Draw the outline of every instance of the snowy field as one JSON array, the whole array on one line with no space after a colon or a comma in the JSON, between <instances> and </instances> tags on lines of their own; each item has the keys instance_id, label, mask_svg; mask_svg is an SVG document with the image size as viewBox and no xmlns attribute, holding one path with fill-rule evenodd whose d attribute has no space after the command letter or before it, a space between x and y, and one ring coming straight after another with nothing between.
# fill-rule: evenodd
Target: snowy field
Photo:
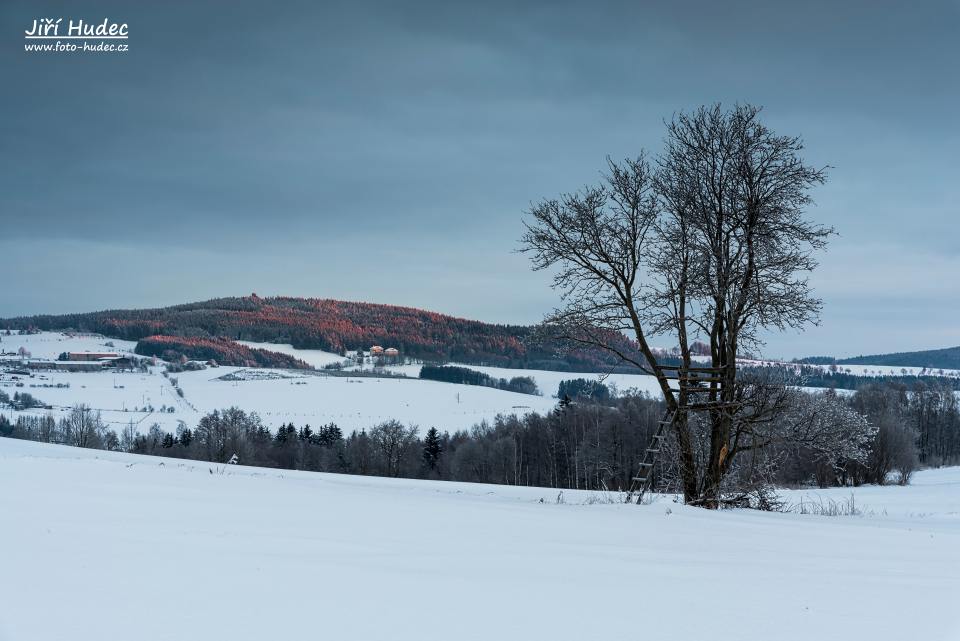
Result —
<instances>
[{"instance_id":1,"label":"snowy field","mask_svg":"<svg viewBox=\"0 0 960 641\"><path fill-rule=\"evenodd\" d=\"M567 491L558 505L555 490L303 473L205 464L0 439L0 515L0 550L0 638L11 641L130 639L150 640L327 638L345 640L633 639L743 641L947 640L960 638L960 620L953 614L960 592L960 468L918 472L913 486L855 489L863 517L832 517L732 511L712 513L675 504L665 497L647 506L597 503L589 493ZM808 498L846 500L850 489L806 493Z\"/></svg>"},{"instance_id":2,"label":"snowy field","mask_svg":"<svg viewBox=\"0 0 960 641\"><path fill-rule=\"evenodd\" d=\"M160 375L160 368L151 368L150 374L99 372L92 373L50 372L38 373L20 389L0 378L0 388L12 396L15 391L26 392L53 406L53 410L34 409L23 413L38 415L52 413L57 416L67 413L73 404L84 403L101 412L103 419L118 431L132 420L140 431L146 431L155 422L167 431L174 431L181 420L191 427L207 412L234 406L259 413L267 425L273 428L291 421L300 426L307 423L316 426L333 422L346 431L368 428L386 420L395 419L405 424L451 431L468 428L484 420L492 420L499 414L524 414L532 411L547 412L555 406L556 399L502 391L490 388L408 379L357 377L339 377L264 369L248 370L231 366L171 374L185 393L183 399L178 396L169 379ZM221 380L222 376L238 373L262 378L235 381ZM14 421L18 412L0 410ZM61 384L69 387L28 387ZM161 410L173 406L173 412Z\"/></svg>"},{"instance_id":3,"label":"snowy field","mask_svg":"<svg viewBox=\"0 0 960 641\"><path fill-rule=\"evenodd\" d=\"M555 397L561 381L581 378L589 380L602 380L607 386L615 386L620 393L634 390L660 397L660 390L655 377L641 374L612 374L606 375L598 373L565 372L480 366L456 363L451 364L485 373L495 378L510 378L522 376L533 378L543 395L549 397ZM422 365L389 366L388 369L413 377L419 376Z\"/></svg>"},{"instance_id":4,"label":"snowy field","mask_svg":"<svg viewBox=\"0 0 960 641\"><path fill-rule=\"evenodd\" d=\"M0 334L0 352L9 353L16 353L21 347L30 352L30 356L35 359L56 360L62 352L114 352L122 354L132 354L137 342L105 338L98 335L68 335L57 332L42 332L37 334L8 336Z\"/></svg>"},{"instance_id":5,"label":"snowy field","mask_svg":"<svg viewBox=\"0 0 960 641\"><path fill-rule=\"evenodd\" d=\"M102 419L118 431L131 422L143 433L154 423L173 433L181 421L191 428L207 412L234 406L258 412L271 429L289 422L316 426L333 422L347 432L371 427L392 418L409 425L451 431L467 429L484 420L492 421L496 416L550 411L556 404L555 394L561 381L576 378L600 380L622 392L634 390L660 396L655 378L643 375L560 372L463 365L498 378L529 376L535 380L543 396L522 395L490 388L417 380L421 365L403 365L386 368L393 372L405 374L409 379L328 376L318 373L224 367L172 374L185 394L180 398L170 380L162 376L162 364L144 373L38 371L30 378L0 374L0 389L12 397L15 392L27 392L54 409L34 409L17 412L3 408L0 412L12 420L19 414L64 416L74 404L84 403L101 412ZM22 346L35 358L54 359L63 351L108 351L131 353L136 343L94 336L67 336L58 333L46 332L34 335L0 336L0 351L15 352ZM344 360L338 355L318 350L298 350L288 345L244 342L249 346L271 349L295 356L317 367ZM240 381L222 380L222 376L239 373ZM6 363L16 363L15 357L4 357ZM869 366L859 366L866 374Z\"/></svg>"},{"instance_id":6,"label":"snowy field","mask_svg":"<svg viewBox=\"0 0 960 641\"><path fill-rule=\"evenodd\" d=\"M217 378L238 368L222 368L177 374L186 397L204 412L233 405L249 411L256 411L271 425L292 421L298 425L308 423L314 426L334 422L347 431L369 427L391 419L425 428L434 426L442 430L466 429L483 420L491 420L498 414L523 414L533 411L547 411L556 406L556 400L545 397L513 393L490 388L410 379L356 377L341 377L283 372L284 378L260 380L224 381Z\"/></svg>"},{"instance_id":7,"label":"snowy field","mask_svg":"<svg viewBox=\"0 0 960 641\"><path fill-rule=\"evenodd\" d=\"M880 365L846 364L838 364L833 371L841 372L856 376L915 376L919 375L938 376L953 378L960 378L960 370L950 369L911 367ZM739 359L738 362L747 365L772 366L779 366L799 368L800 364L787 362ZM824 372L829 372L833 366L829 365L807 365L802 366L819 369Z\"/></svg>"},{"instance_id":8,"label":"snowy field","mask_svg":"<svg viewBox=\"0 0 960 641\"><path fill-rule=\"evenodd\" d=\"M496 416L550 411L557 402L549 396L533 396L480 387L409 379L329 376L319 373L223 367L171 374L169 379L162 375L162 364L144 373L38 371L31 377L0 375L0 389L12 397L16 391L29 393L54 409L0 410L13 421L18 414L64 416L74 404L84 403L101 413L102 419L118 431L131 422L143 433L154 423L173 433L181 420L192 428L205 413L233 406L258 413L272 429L291 421L298 426L309 424L315 427L332 422L348 432L368 428L391 419L426 429L432 426L447 431L467 429L484 420L492 421ZM2 337L3 349L14 353L22 346L36 358L55 359L62 351L131 351L136 343L93 337L67 337L52 332L34 335ZM320 350L298 350L282 345L245 343L254 347L276 348L318 366L342 358ZM185 394L180 398L170 380L175 378ZM231 374L247 380L221 380ZM112 341L114 348L104 345Z\"/></svg>"},{"instance_id":9,"label":"snowy field","mask_svg":"<svg viewBox=\"0 0 960 641\"><path fill-rule=\"evenodd\" d=\"M159 373L162 368L156 367L146 374L135 372L58 372L39 371L29 378L0 375L0 388L13 398L14 392L29 393L54 409L35 409L17 412L6 409L0 411L13 421L18 413L38 415L52 414L56 416L65 415L74 404L85 404L100 412L103 420L118 431L132 421L141 431L146 431L152 423L157 423L169 431L176 429L178 420L196 421L197 413L184 399L179 397L170 381ZM174 407L174 413L160 410ZM16 387L17 382L23 383L23 387Z\"/></svg>"},{"instance_id":10,"label":"snowy field","mask_svg":"<svg viewBox=\"0 0 960 641\"><path fill-rule=\"evenodd\" d=\"M250 348L257 348L289 355L299 359L318 369L322 368L326 365L334 363L341 363L345 361L344 357L337 354L320 350L304 349L298 349L289 344L261 343L246 341L235 341Z\"/></svg>"}]
</instances>

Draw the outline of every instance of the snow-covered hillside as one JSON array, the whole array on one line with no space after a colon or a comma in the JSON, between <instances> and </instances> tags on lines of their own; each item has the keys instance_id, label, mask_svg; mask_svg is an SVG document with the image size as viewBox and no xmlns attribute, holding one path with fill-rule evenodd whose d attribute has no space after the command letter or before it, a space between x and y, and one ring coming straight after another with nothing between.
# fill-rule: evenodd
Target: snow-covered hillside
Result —
<instances>
[{"instance_id":1,"label":"snow-covered hillside","mask_svg":"<svg viewBox=\"0 0 960 641\"><path fill-rule=\"evenodd\" d=\"M856 489L864 517L830 517L733 511L714 513L678 505L665 498L646 506L605 504L591 494L567 491L558 505L556 490L301 473L187 462L0 439L0 550L0 638L21 641L56 639L211 639L252 640L302 638L418 640L443 639L629 639L742 641L922 639L928 641L960 638L960 624L952 614L960 592L960 468L917 473L913 486ZM851 490L816 492L821 497L845 500Z\"/></svg>"},{"instance_id":2,"label":"snow-covered hillside","mask_svg":"<svg viewBox=\"0 0 960 641\"><path fill-rule=\"evenodd\" d=\"M261 349L290 355L301 360L318 369L333 363L340 363L344 361L344 357L333 353L320 350L304 349L298 349L289 344L264 343L245 341L235 341L247 347Z\"/></svg>"},{"instance_id":3,"label":"snow-covered hillside","mask_svg":"<svg viewBox=\"0 0 960 641\"><path fill-rule=\"evenodd\" d=\"M392 418L403 423L451 431L467 429L480 422L503 415L550 411L557 403L548 393L540 397L487 388L412 379L328 376L324 373L219 367L162 376L162 364L144 373L38 371L31 376L0 374L0 389L12 397L15 392L27 392L54 409L0 410L13 421L18 413L64 415L73 405L83 403L101 412L102 419L118 431L132 421L140 432L155 424L173 433L181 420L190 428L207 412L234 406L257 412L272 429L287 422L317 426L333 422L347 432L371 427ZM22 346L36 358L55 359L62 351L131 351L135 344L96 337L67 337L52 332L33 335L2 337L4 349L14 353ZM335 355L313 350L296 350L288 346L273 346L318 366L341 358ZM184 396L178 394L170 379L175 379Z\"/></svg>"},{"instance_id":4,"label":"snow-covered hillside","mask_svg":"<svg viewBox=\"0 0 960 641\"><path fill-rule=\"evenodd\" d=\"M891 366L887 365L854 364L820 365L804 365L804 367L818 369L824 372L840 372L856 376L917 376L921 375L960 378L960 370L932 368L910 367ZM738 359L738 363L746 365L767 366L779 366L791 368L800 368L799 364L791 362L762 360Z\"/></svg>"},{"instance_id":5,"label":"snow-covered hillside","mask_svg":"<svg viewBox=\"0 0 960 641\"><path fill-rule=\"evenodd\" d=\"M454 363L456 365L485 373L495 378L510 378L523 376L533 378L541 392L546 396L555 396L561 381L581 378L591 380L602 380L605 384L615 386L620 393L630 390L646 393L659 397L661 393L655 377L641 374L611 374L568 372L480 366ZM412 377L418 377L422 365L402 365L389 367L390 370L402 373Z\"/></svg>"},{"instance_id":6,"label":"snow-covered hillside","mask_svg":"<svg viewBox=\"0 0 960 641\"><path fill-rule=\"evenodd\" d=\"M180 396L169 378L162 377L163 363L143 373L37 371L31 378L0 373L0 389L12 397L15 392L27 392L53 408L18 411L0 409L12 421L18 413L64 415L72 405L84 403L101 412L102 419L118 431L131 422L141 432L156 424L173 433L181 421L191 428L207 412L232 406L259 413L271 428L290 422L315 426L333 422L346 431L368 428L392 418L406 424L456 431L502 415L550 411L555 405L559 382L574 378L602 379L622 392L632 389L659 397L659 389L654 378L646 375L582 373L488 367L465 365L498 378L533 377L543 396L522 395L490 388L418 380L420 365L391 366L386 369L410 377L406 380L363 376L329 376L322 372L295 372L265 369L243 370L234 366L171 374L184 394ZM130 354L136 343L93 336L71 336L48 332L33 335L0 336L2 351L13 355L22 347L36 359L55 359L63 351L108 351ZM271 349L295 356L317 367L344 360L340 356L318 350L298 350L291 346L244 342L247 346ZM1 359L14 366L20 357L9 355ZM244 380L222 380L232 376Z\"/></svg>"},{"instance_id":7,"label":"snow-covered hillside","mask_svg":"<svg viewBox=\"0 0 960 641\"><path fill-rule=\"evenodd\" d=\"M82 334L67 334L56 332L42 332L37 334L11 335L0 334L0 352L7 354L15 354L22 348L28 352L31 358L38 359L55 360L62 352L116 352L122 354L132 354L137 343L116 339L109 339L98 335Z\"/></svg>"}]
</instances>

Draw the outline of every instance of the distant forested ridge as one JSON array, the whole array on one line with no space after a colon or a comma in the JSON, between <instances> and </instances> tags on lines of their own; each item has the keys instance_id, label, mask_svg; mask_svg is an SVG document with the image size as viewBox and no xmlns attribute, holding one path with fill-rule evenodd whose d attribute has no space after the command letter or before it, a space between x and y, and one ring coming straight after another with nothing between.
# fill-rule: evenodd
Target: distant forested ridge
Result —
<instances>
[{"instance_id":1,"label":"distant forested ridge","mask_svg":"<svg viewBox=\"0 0 960 641\"><path fill-rule=\"evenodd\" d=\"M880 365L906 367L918 367L932 369L960 369L960 346L941 349L854 357L837 361L838 365L855 364Z\"/></svg>"},{"instance_id":2,"label":"distant forested ridge","mask_svg":"<svg viewBox=\"0 0 960 641\"><path fill-rule=\"evenodd\" d=\"M136 341L156 335L291 344L296 348L325 350L336 353L378 345L397 348L403 356L432 361L454 361L472 364L574 371L595 371L599 368L610 369L618 365L617 359L605 351L568 346L541 337L533 326L490 324L408 307L319 299L282 297L262 298L254 294L246 297L223 298L162 308L131 310L111 310L88 313L31 316L0 320L0 329L70 330L96 332L110 337ZM610 343L639 358L635 346L626 337L615 335Z\"/></svg>"}]
</instances>

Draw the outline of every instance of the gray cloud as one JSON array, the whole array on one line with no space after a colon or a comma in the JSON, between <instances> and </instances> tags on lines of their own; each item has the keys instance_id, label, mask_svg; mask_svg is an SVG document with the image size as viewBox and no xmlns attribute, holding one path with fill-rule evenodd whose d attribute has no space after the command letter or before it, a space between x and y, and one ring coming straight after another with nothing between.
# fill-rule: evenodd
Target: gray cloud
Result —
<instances>
[{"instance_id":1,"label":"gray cloud","mask_svg":"<svg viewBox=\"0 0 960 641\"><path fill-rule=\"evenodd\" d=\"M33 55L18 50L20 33L36 16L81 16L77 4L12 2L0 8L5 45L0 56L5 99L0 106L0 247L14 260L0 315L168 303L250 291L325 296L416 305L493 321L533 322L556 301L541 274L531 274L515 250L521 212L531 201L594 181L606 155L623 156L660 145L663 118L701 103L747 101L765 105L767 120L780 131L805 135L811 162L832 165L830 184L818 191L813 217L836 226L841 235L817 279L826 302L824 325L800 335L772 336L768 348L778 354L879 351L960 343L958 297L928 284L956 278L958 99L955 3L732 3L378 3L198 3L141 5L93 0L82 5L83 17L109 17L130 23L130 53L118 56Z\"/></svg>"}]
</instances>

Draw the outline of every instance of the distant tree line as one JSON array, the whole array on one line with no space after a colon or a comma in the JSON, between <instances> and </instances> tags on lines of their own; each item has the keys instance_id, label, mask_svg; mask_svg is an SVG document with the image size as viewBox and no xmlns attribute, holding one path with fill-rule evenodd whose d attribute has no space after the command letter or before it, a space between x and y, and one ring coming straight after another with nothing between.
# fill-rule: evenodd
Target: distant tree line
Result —
<instances>
[{"instance_id":1,"label":"distant tree line","mask_svg":"<svg viewBox=\"0 0 960 641\"><path fill-rule=\"evenodd\" d=\"M459 366L445 366L423 365L418 378L429 380L460 384L483 386L508 391L526 394L536 395L540 393L535 381L528 376L513 377L509 379L493 377L485 373Z\"/></svg>"},{"instance_id":2,"label":"distant tree line","mask_svg":"<svg viewBox=\"0 0 960 641\"><path fill-rule=\"evenodd\" d=\"M882 365L903 367L907 366L942 369L960 369L960 346L941 349L865 356L861 356L839 360L838 364Z\"/></svg>"},{"instance_id":3,"label":"distant tree line","mask_svg":"<svg viewBox=\"0 0 960 641\"><path fill-rule=\"evenodd\" d=\"M99 413L84 406L75 406L65 418L19 415L14 423L0 415L0 436L226 464L235 456L240 464L285 469L595 490L627 490L664 409L663 403L640 394L609 398L578 382L567 382L564 388L573 400L544 415L505 416L453 433L432 427L422 434L417 427L389 421L345 435L335 423L316 427L287 423L272 431L257 414L231 408L204 415L193 429L182 424L173 434L155 425L143 434L131 423L118 434L101 420ZM813 394L793 390L789 408L766 433L771 442L741 458L729 477L727 489L761 497L772 486L828 486L907 481L919 465L960 464L960 411L953 391L943 386L870 384L846 398L831 391ZM675 492L679 481L670 451L657 462L655 488ZM693 447L698 453L708 448L708 426L701 424Z\"/></svg>"},{"instance_id":4,"label":"distant tree line","mask_svg":"<svg viewBox=\"0 0 960 641\"><path fill-rule=\"evenodd\" d=\"M855 390L867 385L898 385L910 387L921 384L925 386L946 386L960 391L960 377L951 377L935 374L932 370L929 374L911 375L904 370L901 374L857 374L843 371L843 366L835 365L827 369L799 363L797 367L786 367L778 365L768 366L741 366L739 369L747 373L768 370L782 370L788 374L787 382L792 385L810 387Z\"/></svg>"},{"instance_id":5,"label":"distant tree line","mask_svg":"<svg viewBox=\"0 0 960 641\"><path fill-rule=\"evenodd\" d=\"M12 398L5 392L0 389L0 406L7 405L14 409L19 410L38 408L47 408L46 404L28 392L15 392Z\"/></svg>"},{"instance_id":6,"label":"distant tree line","mask_svg":"<svg viewBox=\"0 0 960 641\"><path fill-rule=\"evenodd\" d=\"M815 365L856 365L902 367L917 367L930 370L943 369L960 369L960 346L948 348L922 351L883 354L839 359L829 356L813 356L796 359L792 362Z\"/></svg>"},{"instance_id":7,"label":"distant tree line","mask_svg":"<svg viewBox=\"0 0 960 641\"><path fill-rule=\"evenodd\" d=\"M812 356L795 359L791 362L799 364L820 365L832 365L837 363L837 359L829 356Z\"/></svg>"},{"instance_id":8,"label":"distant tree line","mask_svg":"<svg viewBox=\"0 0 960 641\"><path fill-rule=\"evenodd\" d=\"M577 379L561 381L558 388L557 398L574 400L579 399L587 399L592 401L604 403L609 401L611 397L610 389L600 381L579 378Z\"/></svg>"}]
</instances>

